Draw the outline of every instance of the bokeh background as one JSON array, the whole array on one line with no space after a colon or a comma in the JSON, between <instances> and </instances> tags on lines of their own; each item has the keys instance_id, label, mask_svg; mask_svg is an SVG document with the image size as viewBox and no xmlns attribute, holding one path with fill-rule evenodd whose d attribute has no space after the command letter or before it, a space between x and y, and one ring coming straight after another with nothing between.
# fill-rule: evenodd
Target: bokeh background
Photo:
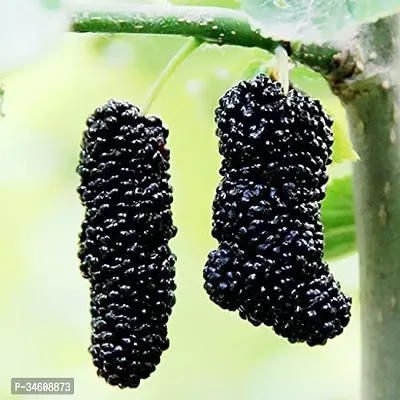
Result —
<instances>
[{"instance_id":1,"label":"bokeh background","mask_svg":"<svg viewBox=\"0 0 400 400\"><path fill-rule=\"evenodd\" d=\"M89 290L87 282L80 276L77 257L77 236L84 213L76 194L78 177L75 172L82 133L87 116L98 106L111 98L125 99L140 105L157 76L186 39L165 37L88 35L66 34L53 51L35 62L5 76L3 80L6 92L3 110L6 115L0 122L0 260L2 268L0 351L0 399L10 399L10 377L75 377L75 399L198 400L357 400L359 383L359 326L357 254L352 254L333 261L330 266L346 292L354 296L353 317L349 326L342 335L321 348L310 348L305 345L291 345L265 327L256 328L241 320L236 314L223 311L209 301L203 288L202 271L208 252L217 245L211 237L211 206L217 182L220 159L214 130L213 111L225 90L241 79L248 63L255 59L267 60L269 55L259 50L228 47L204 46L185 61L164 88L150 111L160 115L170 129L169 145L172 156L172 183L174 187L174 218L180 232L171 244L177 255L177 301L169 325L171 348L164 354L158 370L136 390L122 390L109 386L97 376L87 349L90 341ZM323 101L337 118L337 123L345 127L344 113L323 82L308 70L300 69L292 73L295 83ZM350 174L349 164L342 163L331 174ZM234 6L228 1L210 1L204 4ZM35 396L50 399L57 396Z\"/></svg>"}]
</instances>

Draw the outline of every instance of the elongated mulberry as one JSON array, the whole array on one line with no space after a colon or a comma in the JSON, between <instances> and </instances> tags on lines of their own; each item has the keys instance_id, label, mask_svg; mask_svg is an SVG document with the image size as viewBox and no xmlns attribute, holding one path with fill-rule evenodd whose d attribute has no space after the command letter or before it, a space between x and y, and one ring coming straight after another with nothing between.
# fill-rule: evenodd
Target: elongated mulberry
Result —
<instances>
[{"instance_id":1,"label":"elongated mulberry","mask_svg":"<svg viewBox=\"0 0 400 400\"><path fill-rule=\"evenodd\" d=\"M159 118L143 116L137 107L127 102L111 100L95 111L87 120L87 128L83 136L79 163L77 170L81 180L78 191L82 203L85 208L85 217L81 228L79 248L80 269L83 276L91 282L92 343L89 349L98 372L109 384L121 387L136 387L154 371L159 362L163 351L168 348L167 323L175 301L174 291L176 287L174 282L176 258L168 246L168 242L176 233L171 211L172 191L169 181L169 151L166 146L168 131Z\"/></svg>"},{"instance_id":2,"label":"elongated mulberry","mask_svg":"<svg viewBox=\"0 0 400 400\"><path fill-rule=\"evenodd\" d=\"M219 139L219 150L223 158L220 174L224 177L218 186L213 204L213 237L219 241L219 249L210 252L204 270L205 288L212 301L224 309L238 311L240 316L257 326L262 324L273 327L276 333L293 342L307 342L310 346L325 344L327 340L340 334L350 319L351 298L344 295L323 261L323 229L320 219L321 200L325 197L325 185L328 180L326 168L331 162L333 138L331 127L333 122L323 111L320 103L294 90L285 95L280 84L263 75L259 75L255 79L241 82L229 90L222 98L216 111L217 135Z\"/></svg>"}]
</instances>

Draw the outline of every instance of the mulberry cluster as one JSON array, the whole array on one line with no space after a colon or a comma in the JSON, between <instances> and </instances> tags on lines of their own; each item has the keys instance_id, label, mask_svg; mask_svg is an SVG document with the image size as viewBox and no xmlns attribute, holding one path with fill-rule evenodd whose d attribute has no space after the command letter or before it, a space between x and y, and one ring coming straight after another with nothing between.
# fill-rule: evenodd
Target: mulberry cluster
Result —
<instances>
[{"instance_id":1,"label":"mulberry cluster","mask_svg":"<svg viewBox=\"0 0 400 400\"><path fill-rule=\"evenodd\" d=\"M328 177L326 168L331 162L333 138L331 129L333 122L322 110L320 103L293 89L285 96L280 84L263 75L259 75L255 79L241 82L222 97L216 112L217 133L220 153L223 157L220 173L223 178L217 189L213 205L213 236L220 244L218 249L210 252L204 271L205 288L212 301L224 309L239 312L240 317L257 326L263 324L273 327L274 331L292 342L305 342L310 346L326 344L327 340L340 334L350 319L351 298L343 294L323 259L323 227L320 221L320 210Z\"/></svg>"},{"instance_id":2,"label":"mulberry cluster","mask_svg":"<svg viewBox=\"0 0 400 400\"><path fill-rule=\"evenodd\" d=\"M79 256L82 275L91 282L92 343L89 349L98 372L109 384L134 388L154 371L164 350L168 349L167 324L175 300L174 291L176 287L174 282L176 257L168 247L168 242L176 233L171 211L172 191L169 181L169 151L166 147L168 132L159 119L142 115L138 108L127 102L111 100L97 110L87 119L87 129L84 133L77 171L81 179L78 191L81 201L85 208L85 216L80 235Z\"/></svg>"}]
</instances>

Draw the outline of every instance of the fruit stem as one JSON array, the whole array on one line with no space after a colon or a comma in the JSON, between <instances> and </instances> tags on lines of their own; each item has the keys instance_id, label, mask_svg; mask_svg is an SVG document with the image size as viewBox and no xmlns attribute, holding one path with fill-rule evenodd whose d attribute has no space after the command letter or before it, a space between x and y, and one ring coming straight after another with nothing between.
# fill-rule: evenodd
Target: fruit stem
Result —
<instances>
[{"instance_id":1,"label":"fruit stem","mask_svg":"<svg viewBox=\"0 0 400 400\"><path fill-rule=\"evenodd\" d=\"M281 83L284 94L287 95L289 88L289 64L288 55L286 51L282 46L278 46L275 51L275 66L278 79Z\"/></svg>"},{"instance_id":2,"label":"fruit stem","mask_svg":"<svg viewBox=\"0 0 400 400\"><path fill-rule=\"evenodd\" d=\"M151 88L145 100L141 109L143 114L147 114L153 103L163 87L171 76L183 61L195 50L200 47L203 42L204 41L192 38L181 48L169 62L163 70Z\"/></svg>"}]
</instances>

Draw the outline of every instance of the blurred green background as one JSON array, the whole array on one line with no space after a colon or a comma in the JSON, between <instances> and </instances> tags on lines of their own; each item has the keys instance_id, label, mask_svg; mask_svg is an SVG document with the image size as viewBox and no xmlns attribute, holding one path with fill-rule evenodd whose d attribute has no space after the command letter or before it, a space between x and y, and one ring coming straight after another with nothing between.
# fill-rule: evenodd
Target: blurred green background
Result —
<instances>
[{"instance_id":1,"label":"blurred green background","mask_svg":"<svg viewBox=\"0 0 400 400\"><path fill-rule=\"evenodd\" d=\"M136 390L122 390L109 386L97 376L89 354L90 326L88 283L80 276L77 257L77 235L84 212L74 191L79 182L75 170L85 118L98 106L111 98L126 99L140 105L157 76L186 39L142 36L112 38L105 36L68 34L52 54L29 66L6 77L5 117L0 123L0 255L3 273L1 297L1 328L0 399L10 399L10 377L75 377L75 399L200 400L259 400L263 399L338 400L358 399L359 371L359 334L357 254L331 262L331 268L347 293L355 296L352 322L342 335L321 348L310 348L305 345L291 345L265 327L254 328L233 313L223 311L209 301L203 289L202 270L207 254L216 244L211 237L211 206L217 182L220 159L214 130L213 111L220 96L241 78L246 65L253 59L268 59L262 51L229 47L205 46L191 56L170 80L150 111L160 115L170 129L169 145L172 157L172 181L175 199L173 209L179 232L171 245L177 254L177 302L169 324L171 347L164 355L157 371ZM338 119L338 125L345 126L343 111L322 82L311 73L302 69L292 75L296 83L324 102ZM349 173L348 165L344 164L337 169L341 175Z\"/></svg>"}]
</instances>

